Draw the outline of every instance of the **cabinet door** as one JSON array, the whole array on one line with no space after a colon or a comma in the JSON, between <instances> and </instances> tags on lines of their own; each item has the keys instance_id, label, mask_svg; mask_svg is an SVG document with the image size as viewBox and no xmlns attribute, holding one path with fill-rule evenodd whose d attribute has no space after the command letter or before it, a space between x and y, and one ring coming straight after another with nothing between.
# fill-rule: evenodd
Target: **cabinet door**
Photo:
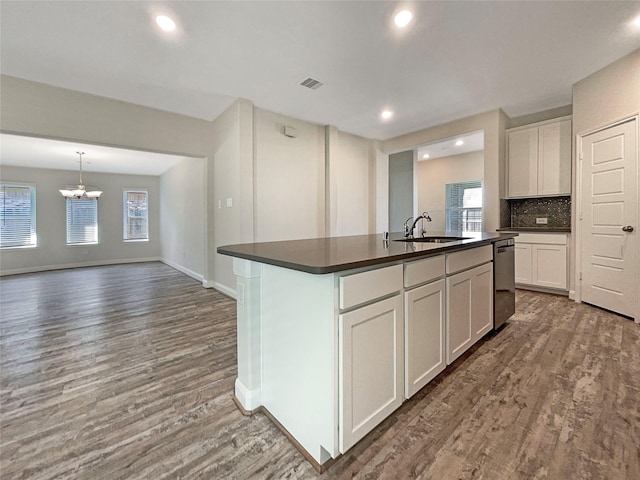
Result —
<instances>
[{"instance_id":1,"label":"cabinet door","mask_svg":"<svg viewBox=\"0 0 640 480\"><path fill-rule=\"evenodd\" d=\"M446 278L446 334L447 356L447 364L450 364L470 347L472 343L471 318L472 275L470 270Z\"/></svg>"},{"instance_id":2,"label":"cabinet door","mask_svg":"<svg viewBox=\"0 0 640 480\"><path fill-rule=\"evenodd\" d=\"M487 263L471 270L472 276L471 321L472 339L472 343L475 343L493 328L493 296L494 292L493 285L493 263Z\"/></svg>"},{"instance_id":3,"label":"cabinet door","mask_svg":"<svg viewBox=\"0 0 640 480\"><path fill-rule=\"evenodd\" d=\"M538 175L537 171L538 159L538 127L531 128L507 133L508 143L508 197L532 196L537 194L537 187Z\"/></svg>"},{"instance_id":4,"label":"cabinet door","mask_svg":"<svg viewBox=\"0 0 640 480\"><path fill-rule=\"evenodd\" d=\"M445 354L445 280L439 280L405 293L405 397L409 398L422 388L446 367Z\"/></svg>"},{"instance_id":5,"label":"cabinet door","mask_svg":"<svg viewBox=\"0 0 640 480\"><path fill-rule=\"evenodd\" d=\"M467 350L491 329L493 325L493 264L491 262L446 278L446 302L447 364L450 364Z\"/></svg>"},{"instance_id":6,"label":"cabinet door","mask_svg":"<svg viewBox=\"0 0 640 480\"><path fill-rule=\"evenodd\" d=\"M533 275L532 274L532 251L531 244L521 244L515 243L515 282L519 284L532 284Z\"/></svg>"},{"instance_id":7,"label":"cabinet door","mask_svg":"<svg viewBox=\"0 0 640 480\"><path fill-rule=\"evenodd\" d=\"M340 379L339 410L340 452L344 453L396 409L400 406L403 400L403 323L401 295L393 297L339 316L339 368Z\"/></svg>"},{"instance_id":8,"label":"cabinet door","mask_svg":"<svg viewBox=\"0 0 640 480\"><path fill-rule=\"evenodd\" d=\"M533 278L533 284L551 288L566 289L567 285L567 271L566 264L567 262L566 245L554 245L532 244Z\"/></svg>"},{"instance_id":9,"label":"cabinet door","mask_svg":"<svg viewBox=\"0 0 640 480\"><path fill-rule=\"evenodd\" d=\"M571 119L549 124L539 127L538 177L538 195L553 195L564 194L569 195L571 191Z\"/></svg>"}]
</instances>

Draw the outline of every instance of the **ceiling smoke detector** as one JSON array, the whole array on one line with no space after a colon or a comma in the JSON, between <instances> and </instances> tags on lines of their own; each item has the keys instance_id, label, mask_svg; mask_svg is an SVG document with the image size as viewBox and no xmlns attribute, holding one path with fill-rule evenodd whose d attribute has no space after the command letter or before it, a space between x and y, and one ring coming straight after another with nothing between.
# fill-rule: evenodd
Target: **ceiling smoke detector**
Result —
<instances>
[{"instance_id":1,"label":"ceiling smoke detector","mask_svg":"<svg viewBox=\"0 0 640 480\"><path fill-rule=\"evenodd\" d=\"M324 85L323 83L310 77L308 77L300 83L301 86L309 88L313 90L317 90L319 88Z\"/></svg>"}]
</instances>

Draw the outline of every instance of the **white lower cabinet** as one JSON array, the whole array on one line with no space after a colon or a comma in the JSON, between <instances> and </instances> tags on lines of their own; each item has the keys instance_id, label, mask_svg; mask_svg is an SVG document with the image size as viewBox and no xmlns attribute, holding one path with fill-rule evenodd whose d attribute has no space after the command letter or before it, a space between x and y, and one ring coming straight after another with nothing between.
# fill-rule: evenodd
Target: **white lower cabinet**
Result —
<instances>
[{"instance_id":1,"label":"white lower cabinet","mask_svg":"<svg viewBox=\"0 0 640 480\"><path fill-rule=\"evenodd\" d=\"M477 340L491 330L493 323L493 264L490 262L456 274L446 278L447 307L446 305L447 327L447 364L450 364L472 346Z\"/></svg>"},{"instance_id":2,"label":"white lower cabinet","mask_svg":"<svg viewBox=\"0 0 640 480\"><path fill-rule=\"evenodd\" d=\"M532 252L533 276L532 284L551 288L566 289L567 285L567 256L566 245L532 245Z\"/></svg>"},{"instance_id":3,"label":"white lower cabinet","mask_svg":"<svg viewBox=\"0 0 640 480\"><path fill-rule=\"evenodd\" d=\"M529 244L515 244L515 255L514 259L515 265L515 282L522 284L531 284L533 276L532 271L532 246Z\"/></svg>"},{"instance_id":4,"label":"white lower cabinet","mask_svg":"<svg viewBox=\"0 0 640 480\"><path fill-rule=\"evenodd\" d=\"M340 374L339 417L339 451L344 453L401 405L403 398L403 352L404 346L402 304L401 295L397 295L367 306L339 315L339 368Z\"/></svg>"},{"instance_id":5,"label":"white lower cabinet","mask_svg":"<svg viewBox=\"0 0 640 480\"><path fill-rule=\"evenodd\" d=\"M244 300L238 306L238 376L235 387L236 398L243 407L266 409L310 457L321 465L347 451L432 379L492 327L492 246L485 245L454 252L347 272L315 275L286 268L234 258L234 271L238 277L238 285L245 289Z\"/></svg>"},{"instance_id":6,"label":"white lower cabinet","mask_svg":"<svg viewBox=\"0 0 640 480\"><path fill-rule=\"evenodd\" d=\"M407 399L412 396L445 369L446 365L445 350L445 281L442 279L405 292L405 395Z\"/></svg>"},{"instance_id":7,"label":"white lower cabinet","mask_svg":"<svg viewBox=\"0 0 640 480\"><path fill-rule=\"evenodd\" d=\"M521 286L534 286L564 290L567 288L567 234L525 233L515 238L515 283Z\"/></svg>"}]
</instances>

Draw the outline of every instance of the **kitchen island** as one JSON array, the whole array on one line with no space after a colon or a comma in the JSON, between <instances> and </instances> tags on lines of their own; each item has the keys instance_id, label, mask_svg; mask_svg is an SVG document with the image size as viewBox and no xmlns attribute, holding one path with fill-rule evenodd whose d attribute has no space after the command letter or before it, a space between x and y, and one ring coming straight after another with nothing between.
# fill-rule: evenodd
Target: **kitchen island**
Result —
<instances>
[{"instance_id":1,"label":"kitchen island","mask_svg":"<svg viewBox=\"0 0 640 480\"><path fill-rule=\"evenodd\" d=\"M380 235L371 235L246 244L218 247L218 253L233 256L237 287L238 375L235 386L235 400L245 413L264 411L289 437L319 471L331 464L333 459L345 452L493 328L493 242L518 235L513 233L457 233L447 232L427 237L450 237L434 241L416 239L407 241L399 233L386 240Z\"/></svg>"}]
</instances>

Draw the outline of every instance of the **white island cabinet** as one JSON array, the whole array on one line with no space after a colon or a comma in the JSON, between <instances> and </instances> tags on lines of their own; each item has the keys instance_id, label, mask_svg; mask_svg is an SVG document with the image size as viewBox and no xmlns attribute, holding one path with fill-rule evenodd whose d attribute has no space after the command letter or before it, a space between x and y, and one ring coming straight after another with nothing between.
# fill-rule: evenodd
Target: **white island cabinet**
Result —
<instances>
[{"instance_id":1,"label":"white island cabinet","mask_svg":"<svg viewBox=\"0 0 640 480\"><path fill-rule=\"evenodd\" d=\"M402 287L402 264L346 276L340 278L340 308L355 308L339 315L339 411L340 451L344 453L401 405L403 400L403 357L404 341L403 336L401 291ZM394 295L381 301L377 299L388 295Z\"/></svg>"},{"instance_id":2,"label":"white island cabinet","mask_svg":"<svg viewBox=\"0 0 640 480\"><path fill-rule=\"evenodd\" d=\"M344 453L443 370L453 357L447 354L446 346L460 343L453 355L460 355L492 327L492 242L502 235L483 233L477 237L439 245L414 242L382 242L378 236L370 236L240 245L219 248L219 252L234 256L234 270L237 279L238 355L238 376L235 387L236 402L247 413L262 411L274 420L319 471L333 459ZM463 292L457 288L457 280L467 275L469 288ZM470 340L457 341L464 329L470 332ZM460 305L466 305L477 313L460 310Z\"/></svg>"},{"instance_id":3,"label":"white island cabinet","mask_svg":"<svg viewBox=\"0 0 640 480\"><path fill-rule=\"evenodd\" d=\"M408 399L446 368L445 349L445 279L445 254L427 259L405 263L405 270L405 394Z\"/></svg>"},{"instance_id":4,"label":"white island cabinet","mask_svg":"<svg viewBox=\"0 0 640 480\"><path fill-rule=\"evenodd\" d=\"M447 304L447 365L451 363L466 351L483 336L493 328L493 278L492 251L491 246L487 246L452 254L447 256L447 275L452 274L446 278Z\"/></svg>"}]
</instances>

